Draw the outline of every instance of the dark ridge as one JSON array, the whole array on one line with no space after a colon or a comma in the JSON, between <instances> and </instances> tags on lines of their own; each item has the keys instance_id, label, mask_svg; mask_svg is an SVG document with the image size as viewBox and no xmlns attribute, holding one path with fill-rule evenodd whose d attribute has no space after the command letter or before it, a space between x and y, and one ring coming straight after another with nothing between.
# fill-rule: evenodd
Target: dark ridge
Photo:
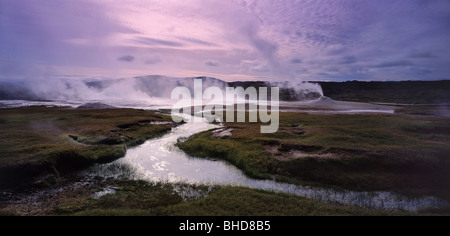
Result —
<instances>
[{"instance_id":1,"label":"dark ridge","mask_svg":"<svg viewBox=\"0 0 450 236\"><path fill-rule=\"evenodd\" d=\"M39 97L38 97L29 90L25 84L21 83L0 82L0 100L39 100Z\"/></svg>"},{"instance_id":2,"label":"dark ridge","mask_svg":"<svg viewBox=\"0 0 450 236\"><path fill-rule=\"evenodd\" d=\"M77 109L113 109L116 107L105 104L101 103L87 103L85 104L84 104L78 107Z\"/></svg>"},{"instance_id":3,"label":"dark ridge","mask_svg":"<svg viewBox=\"0 0 450 236\"><path fill-rule=\"evenodd\" d=\"M390 82L362 82L358 81L342 82L318 82L322 87L323 91L326 96L336 100L362 102L396 103L411 104L425 104L450 103L450 80L444 80L442 81L412 81Z\"/></svg>"}]
</instances>

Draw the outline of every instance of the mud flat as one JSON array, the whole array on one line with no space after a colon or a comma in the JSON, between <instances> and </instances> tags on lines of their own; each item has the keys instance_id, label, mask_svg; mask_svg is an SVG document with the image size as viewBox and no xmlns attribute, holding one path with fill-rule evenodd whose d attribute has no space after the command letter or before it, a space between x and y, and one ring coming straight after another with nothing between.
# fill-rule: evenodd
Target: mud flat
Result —
<instances>
[{"instance_id":1,"label":"mud flat","mask_svg":"<svg viewBox=\"0 0 450 236\"><path fill-rule=\"evenodd\" d=\"M280 102L280 110L283 112L300 112L323 113L394 113L396 106L392 105L383 105L367 103L356 102L340 101L334 100L328 97L324 96L316 100L307 101L291 102Z\"/></svg>"}]
</instances>

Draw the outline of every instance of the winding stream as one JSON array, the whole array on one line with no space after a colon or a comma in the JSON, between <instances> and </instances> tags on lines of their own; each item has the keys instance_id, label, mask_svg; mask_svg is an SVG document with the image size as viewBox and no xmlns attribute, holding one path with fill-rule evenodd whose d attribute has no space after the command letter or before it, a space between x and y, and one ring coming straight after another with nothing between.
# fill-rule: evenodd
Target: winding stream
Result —
<instances>
[{"instance_id":1,"label":"winding stream","mask_svg":"<svg viewBox=\"0 0 450 236\"><path fill-rule=\"evenodd\" d=\"M159 181L173 183L183 183L213 185L222 185L243 186L251 188L276 191L303 196L316 200L327 202L336 202L344 204L355 205L368 209L397 209L414 211L427 207L437 207L449 204L434 197L412 198L389 192L372 192L338 191L332 189L300 186L276 182L271 180L257 180L246 177L239 169L223 161L194 158L189 156L174 145L179 141L197 133L221 127L217 125L210 124L205 121L201 123L187 123L174 129L163 137L147 141L142 145L128 150L125 157L112 163L95 167L91 172L103 177L120 177L121 173L117 171L117 166L127 166L132 168L124 168L135 172L127 175L138 176L135 178L151 181Z\"/></svg>"},{"instance_id":2,"label":"winding stream","mask_svg":"<svg viewBox=\"0 0 450 236\"><path fill-rule=\"evenodd\" d=\"M432 197L412 198L389 192L372 192L338 191L332 189L302 186L280 183L270 180L257 180L246 177L239 169L223 161L194 158L189 156L175 146L179 140L186 139L194 134L221 127L205 122L199 123L188 123L173 129L170 133L156 139L150 140L139 146L128 150L126 156L112 163L96 166L85 172L86 175L119 178L125 177L150 181L159 181L163 182L214 185L223 185L242 186L251 188L282 192L297 195L324 202L336 202L344 204L359 206L368 209L397 209L413 211L428 207L436 207L448 205L448 202ZM82 104L82 101L55 101L41 102L19 101L3 101L10 107L18 107L34 105L59 106L67 106L76 107ZM154 101L148 103L138 104L134 102L124 103L110 103L119 107L146 109L157 109L165 106L170 107L165 102L154 106ZM363 110L363 112L392 113L391 109L387 111L379 110ZM96 197L115 192L109 188L102 192ZM352 113L353 110L344 109L336 112L343 113Z\"/></svg>"}]
</instances>

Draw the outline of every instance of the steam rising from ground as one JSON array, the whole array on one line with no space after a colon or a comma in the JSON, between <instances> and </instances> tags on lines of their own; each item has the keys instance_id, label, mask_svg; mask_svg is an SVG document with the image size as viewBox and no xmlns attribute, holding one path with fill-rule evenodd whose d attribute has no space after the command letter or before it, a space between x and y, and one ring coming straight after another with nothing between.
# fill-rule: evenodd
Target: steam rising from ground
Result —
<instances>
[{"instance_id":1,"label":"steam rising from ground","mask_svg":"<svg viewBox=\"0 0 450 236\"><path fill-rule=\"evenodd\" d=\"M38 98L53 100L51 99L66 100L107 100L116 99L139 100L145 100L150 99L148 95L138 89L135 81L131 80L119 80L103 82L106 84L100 88L94 87L87 82L75 80L56 80L55 80L43 82L44 81L39 81L28 83L28 87Z\"/></svg>"},{"instance_id":2,"label":"steam rising from ground","mask_svg":"<svg viewBox=\"0 0 450 236\"><path fill-rule=\"evenodd\" d=\"M188 78L177 78L161 76L146 76L125 79L90 81L89 82L78 80L37 80L25 82L24 87L39 99L54 100L77 100L108 101L112 100L141 101L145 101L157 99L165 99L169 100L173 89L177 87L186 87L193 91L195 79L202 79L203 89L210 87L217 87L224 91L229 85L228 83L218 79L208 77ZM322 88L318 84L303 82L299 83L287 82L277 82L273 83L261 83L267 87L280 87L281 93L281 100L299 101L304 100L312 100L317 99L323 96Z\"/></svg>"},{"instance_id":3,"label":"steam rising from ground","mask_svg":"<svg viewBox=\"0 0 450 236\"><path fill-rule=\"evenodd\" d=\"M291 93L291 100L303 101L304 100L312 100L317 99L324 96L324 94L322 88L319 84L315 83L307 82L294 83L296 82L288 81L290 82L280 82L272 83L269 85L279 87L283 91L290 91Z\"/></svg>"}]
</instances>

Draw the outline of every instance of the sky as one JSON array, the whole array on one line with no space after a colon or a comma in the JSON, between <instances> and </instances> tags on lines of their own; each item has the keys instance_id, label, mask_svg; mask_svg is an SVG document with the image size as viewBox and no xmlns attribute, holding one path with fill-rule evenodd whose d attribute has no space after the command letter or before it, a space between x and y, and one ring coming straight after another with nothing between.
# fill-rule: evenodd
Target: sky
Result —
<instances>
[{"instance_id":1,"label":"sky","mask_svg":"<svg viewBox=\"0 0 450 236\"><path fill-rule=\"evenodd\" d=\"M435 80L450 79L450 0L240 0L16 0L0 0L0 80L6 81L19 80L74 79L83 80L121 78L150 75L163 75L177 77L207 76L229 81L263 80L270 81L296 80L303 81L348 81Z\"/></svg>"}]
</instances>

